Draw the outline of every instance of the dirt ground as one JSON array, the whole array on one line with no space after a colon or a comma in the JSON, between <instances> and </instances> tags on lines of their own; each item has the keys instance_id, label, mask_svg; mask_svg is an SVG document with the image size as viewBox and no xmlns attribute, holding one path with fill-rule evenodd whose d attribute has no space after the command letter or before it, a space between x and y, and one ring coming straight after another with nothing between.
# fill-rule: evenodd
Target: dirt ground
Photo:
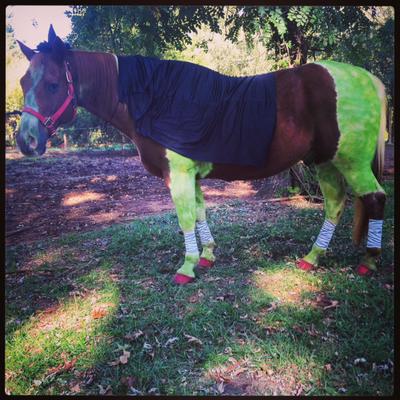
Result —
<instances>
[{"instance_id":1,"label":"dirt ground","mask_svg":"<svg viewBox=\"0 0 400 400\"><path fill-rule=\"evenodd\" d=\"M93 153L48 153L41 158L34 161L22 158L21 154L16 151L7 151L6 156L7 161L6 170L6 245L13 245L40 240L50 237L56 237L68 232L92 230L117 223L128 222L147 215L155 214L174 208L169 192L162 179L153 176L146 172L137 156L127 152L110 152L103 154ZM234 199L253 199L262 182L247 182L239 181L230 183L217 180L203 180L202 185L208 207Z\"/></svg>"},{"instance_id":2,"label":"dirt ground","mask_svg":"<svg viewBox=\"0 0 400 400\"><path fill-rule=\"evenodd\" d=\"M6 245L15 245L60 236L65 233L92 230L117 223L128 222L147 215L156 214L174 208L169 193L162 180L147 173L141 164L138 157L127 151L102 153L97 152L75 153L51 152L37 160L23 159L20 153L14 150L6 152ZM244 182L246 181L226 182L218 180L202 180L202 186L207 205L212 206L236 199L258 202L261 195L264 200L275 195L284 182L285 177L281 175L265 181ZM388 160L386 168L389 174L393 172L393 149L387 149Z\"/></svg>"}]
</instances>

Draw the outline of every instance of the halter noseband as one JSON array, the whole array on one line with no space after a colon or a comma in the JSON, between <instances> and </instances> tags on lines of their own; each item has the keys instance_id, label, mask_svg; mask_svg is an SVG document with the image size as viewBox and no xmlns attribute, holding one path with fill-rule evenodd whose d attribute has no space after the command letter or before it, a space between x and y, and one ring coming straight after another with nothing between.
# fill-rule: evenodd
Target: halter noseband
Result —
<instances>
[{"instance_id":1,"label":"halter noseband","mask_svg":"<svg viewBox=\"0 0 400 400\"><path fill-rule=\"evenodd\" d=\"M65 66L66 74L66 78L68 85L67 97L63 103L59 108L52 116L46 117L41 114L35 110L29 107L25 106L22 110L22 112L26 112L37 117L42 124L46 127L49 132L49 136L51 136L55 133L57 128L55 126L56 123L64 113L68 107L71 102L73 107L73 118L76 114L76 105L74 100L75 98L74 93L75 93L73 84L72 75L70 71L70 67L68 62L64 62Z\"/></svg>"}]
</instances>

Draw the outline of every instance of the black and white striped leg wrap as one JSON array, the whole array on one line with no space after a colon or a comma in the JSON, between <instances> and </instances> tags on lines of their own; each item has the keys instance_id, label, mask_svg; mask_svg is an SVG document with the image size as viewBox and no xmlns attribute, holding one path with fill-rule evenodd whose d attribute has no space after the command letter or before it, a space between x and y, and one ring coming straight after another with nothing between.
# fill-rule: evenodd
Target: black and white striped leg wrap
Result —
<instances>
[{"instance_id":1,"label":"black and white striped leg wrap","mask_svg":"<svg viewBox=\"0 0 400 400\"><path fill-rule=\"evenodd\" d=\"M315 243L315 245L321 248L326 249L327 249L331 240L336 227L337 226L328 220L325 220Z\"/></svg>"},{"instance_id":2,"label":"black and white striped leg wrap","mask_svg":"<svg viewBox=\"0 0 400 400\"><path fill-rule=\"evenodd\" d=\"M186 254L195 255L199 255L199 253L196 239L195 232L193 231L189 232L185 232L184 234L185 246L186 250Z\"/></svg>"},{"instance_id":3,"label":"black and white striped leg wrap","mask_svg":"<svg viewBox=\"0 0 400 400\"><path fill-rule=\"evenodd\" d=\"M379 220L371 219L369 221L368 229L368 233L367 248L381 248L382 230L383 224L383 220Z\"/></svg>"},{"instance_id":4,"label":"black and white striped leg wrap","mask_svg":"<svg viewBox=\"0 0 400 400\"><path fill-rule=\"evenodd\" d=\"M208 225L205 219L204 221L198 222L196 223L196 227L200 237L201 243L202 245L212 242L214 242L214 240Z\"/></svg>"}]
</instances>

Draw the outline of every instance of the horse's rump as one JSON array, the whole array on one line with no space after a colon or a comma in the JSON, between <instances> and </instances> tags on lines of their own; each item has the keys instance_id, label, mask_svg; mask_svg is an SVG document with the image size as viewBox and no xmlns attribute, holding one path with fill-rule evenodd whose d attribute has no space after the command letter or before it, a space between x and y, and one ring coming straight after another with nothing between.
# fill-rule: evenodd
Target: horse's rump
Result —
<instances>
[{"instance_id":1,"label":"horse's rump","mask_svg":"<svg viewBox=\"0 0 400 400\"><path fill-rule=\"evenodd\" d=\"M138 133L151 138L165 147L194 160L231 164L261 166L266 163L266 156L275 131L276 115L276 94L275 73L270 73L247 77L231 77L223 75L205 67L182 61L160 60L153 58L137 56L119 56L119 93L120 101L128 104L130 115L134 120Z\"/></svg>"}]
</instances>

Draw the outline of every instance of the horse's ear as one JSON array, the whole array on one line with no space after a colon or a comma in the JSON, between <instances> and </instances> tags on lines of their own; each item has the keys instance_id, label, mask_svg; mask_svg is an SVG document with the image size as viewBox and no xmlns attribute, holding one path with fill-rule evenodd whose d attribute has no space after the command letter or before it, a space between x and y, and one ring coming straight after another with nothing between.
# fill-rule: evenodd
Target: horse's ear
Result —
<instances>
[{"instance_id":1,"label":"horse's ear","mask_svg":"<svg viewBox=\"0 0 400 400\"><path fill-rule=\"evenodd\" d=\"M63 41L57 36L56 36L54 40L51 44L52 52L52 57L56 62L61 64L64 61L67 49Z\"/></svg>"},{"instance_id":2,"label":"horse's ear","mask_svg":"<svg viewBox=\"0 0 400 400\"><path fill-rule=\"evenodd\" d=\"M26 57L29 61L31 60L35 53L34 50L33 50L28 47L23 43L18 40L17 41L17 42L22 52Z\"/></svg>"},{"instance_id":3,"label":"horse's ear","mask_svg":"<svg viewBox=\"0 0 400 400\"><path fill-rule=\"evenodd\" d=\"M48 43L51 44L54 42L57 36L54 29L52 23L49 28L48 37Z\"/></svg>"}]
</instances>

